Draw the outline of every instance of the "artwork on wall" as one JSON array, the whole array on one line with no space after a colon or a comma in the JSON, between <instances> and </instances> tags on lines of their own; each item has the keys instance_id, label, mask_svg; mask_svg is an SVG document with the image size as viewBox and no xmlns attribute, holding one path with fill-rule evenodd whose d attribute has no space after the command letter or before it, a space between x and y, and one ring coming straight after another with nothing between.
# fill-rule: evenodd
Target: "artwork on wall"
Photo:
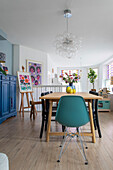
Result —
<instances>
[{"instance_id":1,"label":"artwork on wall","mask_svg":"<svg viewBox=\"0 0 113 170\"><path fill-rule=\"evenodd\" d=\"M31 73L31 75L32 85L35 86L42 85L42 63L30 60L27 60L27 71Z\"/></svg>"},{"instance_id":2,"label":"artwork on wall","mask_svg":"<svg viewBox=\"0 0 113 170\"><path fill-rule=\"evenodd\" d=\"M32 92L32 90L33 92L32 87L31 74L27 72L22 72L18 71L17 73L19 85L20 92Z\"/></svg>"}]
</instances>

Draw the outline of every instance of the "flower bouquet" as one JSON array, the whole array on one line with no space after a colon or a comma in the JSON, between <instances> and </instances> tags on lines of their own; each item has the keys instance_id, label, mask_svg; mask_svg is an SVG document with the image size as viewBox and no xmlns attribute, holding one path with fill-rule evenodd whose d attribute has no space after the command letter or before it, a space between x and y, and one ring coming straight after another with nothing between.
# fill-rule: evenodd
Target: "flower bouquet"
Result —
<instances>
[{"instance_id":1,"label":"flower bouquet","mask_svg":"<svg viewBox=\"0 0 113 170\"><path fill-rule=\"evenodd\" d=\"M66 91L68 93L75 93L76 92L75 87L74 85L73 87L73 83L77 82L76 83L79 81L80 77L77 73L73 73L72 75L65 72L65 76L60 75L60 79L61 77L63 81L64 79L65 83L69 83L69 86L67 86Z\"/></svg>"},{"instance_id":2,"label":"flower bouquet","mask_svg":"<svg viewBox=\"0 0 113 170\"><path fill-rule=\"evenodd\" d=\"M65 72L65 76L60 75L60 79L61 77L65 82L66 83L75 83L76 82L77 83L79 81L80 77L77 73L74 73L71 75Z\"/></svg>"}]
</instances>

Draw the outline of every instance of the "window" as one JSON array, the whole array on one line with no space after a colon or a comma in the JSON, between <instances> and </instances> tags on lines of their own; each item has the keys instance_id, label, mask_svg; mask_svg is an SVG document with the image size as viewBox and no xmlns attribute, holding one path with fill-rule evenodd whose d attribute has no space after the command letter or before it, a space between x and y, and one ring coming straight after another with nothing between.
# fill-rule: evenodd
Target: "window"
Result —
<instances>
[{"instance_id":1,"label":"window","mask_svg":"<svg viewBox=\"0 0 113 170\"><path fill-rule=\"evenodd\" d=\"M109 63L111 64L106 65L107 69L107 72L105 82L105 87L107 87L112 93L113 91L113 62Z\"/></svg>"}]
</instances>

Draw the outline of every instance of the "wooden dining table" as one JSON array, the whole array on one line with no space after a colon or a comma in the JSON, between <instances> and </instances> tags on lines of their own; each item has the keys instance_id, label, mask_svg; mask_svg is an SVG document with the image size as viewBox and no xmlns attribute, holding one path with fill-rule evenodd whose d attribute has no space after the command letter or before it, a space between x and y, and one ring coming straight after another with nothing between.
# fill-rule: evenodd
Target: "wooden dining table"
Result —
<instances>
[{"instance_id":1,"label":"wooden dining table","mask_svg":"<svg viewBox=\"0 0 113 170\"><path fill-rule=\"evenodd\" d=\"M92 142L94 143L96 142L95 135L94 125L93 121L92 106L92 100L95 99L93 100L98 99L102 99L103 97L90 94L86 92L77 92L74 94L69 94L65 92L53 92L55 93L51 93L47 95L40 97L40 99L48 99L49 101L49 111L48 124L46 138L47 143L49 141L49 137L52 136L63 136L64 134L64 132L50 132L51 123L52 109L53 102L58 102L62 96L72 95L79 96L84 97L82 98L86 101L84 102L88 102L89 114L90 120L90 124L91 132L84 132L80 134L86 136L91 136L92 138Z\"/></svg>"}]
</instances>

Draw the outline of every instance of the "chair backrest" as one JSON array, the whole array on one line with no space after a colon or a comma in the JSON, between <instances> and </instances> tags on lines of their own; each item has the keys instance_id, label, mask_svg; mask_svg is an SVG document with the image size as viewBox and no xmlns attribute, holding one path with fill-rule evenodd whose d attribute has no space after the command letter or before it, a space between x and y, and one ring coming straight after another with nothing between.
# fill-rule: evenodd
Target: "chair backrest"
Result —
<instances>
[{"instance_id":1,"label":"chair backrest","mask_svg":"<svg viewBox=\"0 0 113 170\"><path fill-rule=\"evenodd\" d=\"M93 94L98 96L99 94L95 91L89 91L90 94Z\"/></svg>"},{"instance_id":2,"label":"chair backrest","mask_svg":"<svg viewBox=\"0 0 113 170\"><path fill-rule=\"evenodd\" d=\"M44 112L49 110L49 100L46 100L42 99L42 111ZM42 96L49 94L49 92L42 92L41 95ZM45 102L44 103L44 101L45 101Z\"/></svg>"},{"instance_id":3,"label":"chair backrest","mask_svg":"<svg viewBox=\"0 0 113 170\"><path fill-rule=\"evenodd\" d=\"M93 99L92 104L92 108L93 112L96 111L97 113L97 109L98 99L97 99L94 101ZM89 91L89 93L97 96L99 95L98 92L93 91Z\"/></svg>"},{"instance_id":4,"label":"chair backrest","mask_svg":"<svg viewBox=\"0 0 113 170\"><path fill-rule=\"evenodd\" d=\"M89 113L88 113L84 99L80 96L62 96L59 101L58 108L57 107L56 119L55 117L56 121L57 121L61 124L68 127L79 127L84 125L89 122Z\"/></svg>"},{"instance_id":5,"label":"chair backrest","mask_svg":"<svg viewBox=\"0 0 113 170\"><path fill-rule=\"evenodd\" d=\"M44 111L45 113L45 111L49 112L49 100L47 99L42 99L42 111ZM46 95L50 93L54 93L52 91L48 91L46 92L42 92L41 95L42 96ZM44 103L44 101L45 101L45 102Z\"/></svg>"}]
</instances>

